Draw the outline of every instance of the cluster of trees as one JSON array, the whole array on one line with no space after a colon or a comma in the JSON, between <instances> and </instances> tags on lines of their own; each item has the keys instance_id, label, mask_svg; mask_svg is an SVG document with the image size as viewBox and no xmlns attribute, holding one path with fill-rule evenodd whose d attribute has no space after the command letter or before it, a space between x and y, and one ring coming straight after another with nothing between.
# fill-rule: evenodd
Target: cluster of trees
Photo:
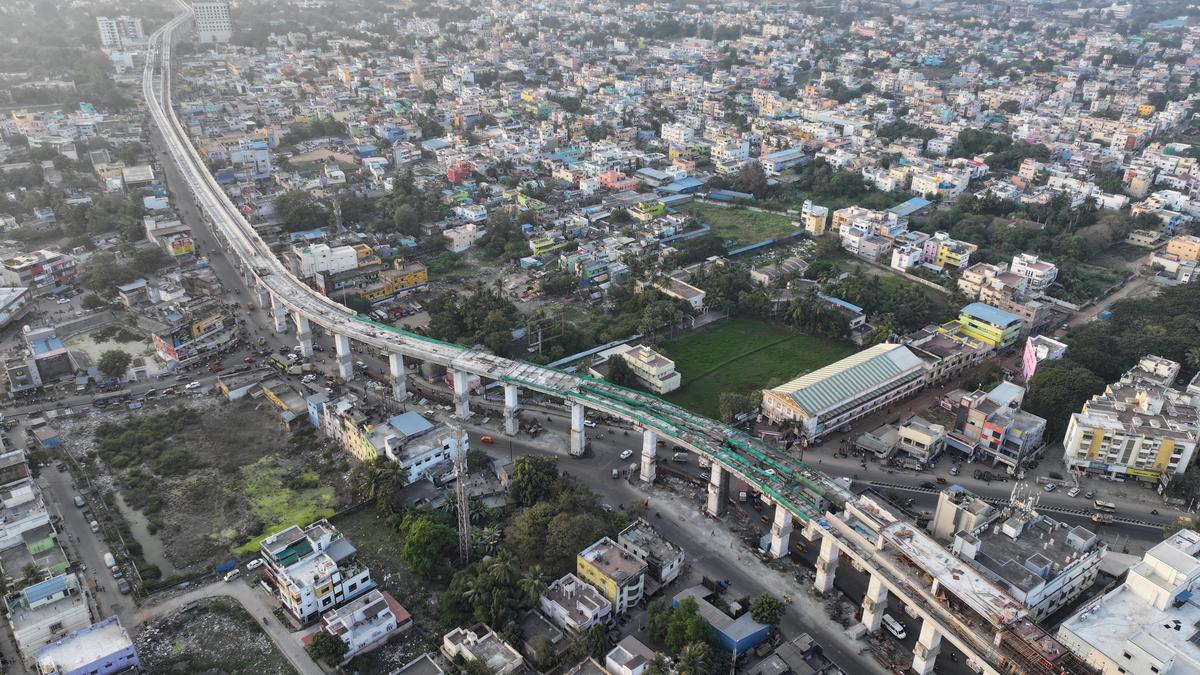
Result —
<instances>
[{"instance_id":1,"label":"cluster of trees","mask_svg":"<svg viewBox=\"0 0 1200 675\"><path fill-rule=\"evenodd\" d=\"M327 137L343 137L347 135L347 128L345 124L331 117L314 119L310 121L292 125L280 140L285 145L293 145L309 139Z\"/></svg>"},{"instance_id":2,"label":"cluster of trees","mask_svg":"<svg viewBox=\"0 0 1200 675\"><path fill-rule=\"evenodd\" d=\"M392 191L379 205L379 216L372 221L368 228L378 232L397 233L415 237L420 235L422 223L438 221L445 218L448 212L439 195L421 190L416 184L414 175L410 169L397 177Z\"/></svg>"},{"instance_id":3,"label":"cluster of trees","mask_svg":"<svg viewBox=\"0 0 1200 675\"><path fill-rule=\"evenodd\" d=\"M1103 391L1106 382L1086 367L1071 359L1042 362L1028 384L1028 393L1022 404L1023 409L1047 420L1045 438L1052 442L1061 440L1066 430L1070 415L1080 411L1082 404L1092 396Z\"/></svg>"},{"instance_id":4,"label":"cluster of trees","mask_svg":"<svg viewBox=\"0 0 1200 675\"><path fill-rule=\"evenodd\" d=\"M1023 142L1014 143L1008 134L981 129L963 129L957 136L950 152L950 157L971 157L984 153L994 153L986 160L990 168L1011 171L1017 169L1024 159L1031 158L1044 162L1050 158L1050 148L1041 144L1031 144Z\"/></svg>"},{"instance_id":5,"label":"cluster of trees","mask_svg":"<svg viewBox=\"0 0 1200 675\"><path fill-rule=\"evenodd\" d=\"M647 636L652 640L665 646L667 652L674 660L674 672L680 675L703 675L720 672L719 657L716 652L716 636L711 626L699 613L698 604L694 598L689 597L682 600L677 607L672 608L665 600L658 600L648 604L646 630ZM664 662L652 663L647 668L647 672L653 671L665 674L671 672Z\"/></svg>"},{"instance_id":6,"label":"cluster of trees","mask_svg":"<svg viewBox=\"0 0 1200 675\"><path fill-rule=\"evenodd\" d=\"M531 255L528 243L521 226L520 213L514 206L495 209L489 214L486 233L479 243L479 249L487 256L512 261Z\"/></svg>"},{"instance_id":7,"label":"cluster of trees","mask_svg":"<svg viewBox=\"0 0 1200 675\"><path fill-rule=\"evenodd\" d=\"M483 344L497 354L508 353L513 340L512 332L518 326L519 314L516 308L500 291L487 286L467 296L451 292L434 297L425 305L431 319L427 328L428 334L437 338L470 345Z\"/></svg>"},{"instance_id":8,"label":"cluster of trees","mask_svg":"<svg viewBox=\"0 0 1200 675\"><path fill-rule=\"evenodd\" d=\"M844 279L827 285L824 289L825 293L862 307L876 324L890 316L893 324L907 332L951 318L947 307L935 304L926 289L913 283L903 283L891 278L886 279L856 270ZM963 303L949 302L950 306L961 307Z\"/></svg>"},{"instance_id":9,"label":"cluster of trees","mask_svg":"<svg viewBox=\"0 0 1200 675\"><path fill-rule=\"evenodd\" d=\"M403 504L401 491L408 482L407 470L400 464L385 458L380 458L360 463L352 469L348 478L349 485L358 499L373 501L376 510L382 515L389 517L403 514Z\"/></svg>"},{"instance_id":10,"label":"cluster of trees","mask_svg":"<svg viewBox=\"0 0 1200 675\"><path fill-rule=\"evenodd\" d=\"M825 160L817 158L798 170L792 183L772 188L766 202L767 207L781 209L798 209L806 198L823 205L853 203L869 208L880 209L890 207L907 198L907 195L881 192L866 184L860 173L836 169Z\"/></svg>"},{"instance_id":11,"label":"cluster of trees","mask_svg":"<svg viewBox=\"0 0 1200 675\"><path fill-rule=\"evenodd\" d=\"M169 262L169 257L159 248L141 248L119 261L113 253L98 253L87 260L80 268L80 285L102 298L110 298L116 295L117 286L131 281L160 269Z\"/></svg>"},{"instance_id":12,"label":"cluster of trees","mask_svg":"<svg viewBox=\"0 0 1200 675\"><path fill-rule=\"evenodd\" d=\"M310 193L304 190L291 190L276 198L274 202L274 208L282 223L285 230L291 232L304 231L331 226L334 221L333 212L329 207Z\"/></svg>"}]
</instances>

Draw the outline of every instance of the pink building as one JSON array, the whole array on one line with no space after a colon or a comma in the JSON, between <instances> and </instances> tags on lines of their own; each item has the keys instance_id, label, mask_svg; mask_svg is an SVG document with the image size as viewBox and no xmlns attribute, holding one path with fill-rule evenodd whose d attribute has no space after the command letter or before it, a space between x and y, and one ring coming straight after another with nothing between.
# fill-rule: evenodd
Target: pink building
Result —
<instances>
[{"instance_id":1,"label":"pink building","mask_svg":"<svg viewBox=\"0 0 1200 675\"><path fill-rule=\"evenodd\" d=\"M1039 363L1043 361L1061 359L1068 349L1066 344L1043 335L1036 335L1027 339L1022 361L1022 373L1024 381L1028 383L1035 373Z\"/></svg>"}]
</instances>

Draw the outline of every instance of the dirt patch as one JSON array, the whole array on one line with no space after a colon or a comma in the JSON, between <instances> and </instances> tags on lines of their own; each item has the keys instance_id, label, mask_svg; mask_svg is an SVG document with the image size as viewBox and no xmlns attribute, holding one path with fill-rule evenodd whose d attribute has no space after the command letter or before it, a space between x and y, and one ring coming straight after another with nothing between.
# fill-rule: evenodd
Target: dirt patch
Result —
<instances>
[{"instance_id":1,"label":"dirt patch","mask_svg":"<svg viewBox=\"0 0 1200 675\"><path fill-rule=\"evenodd\" d=\"M258 675L293 675L295 671L253 618L242 608L230 600L217 598L201 601L191 607L144 624L134 640L146 673L254 673Z\"/></svg>"}]
</instances>

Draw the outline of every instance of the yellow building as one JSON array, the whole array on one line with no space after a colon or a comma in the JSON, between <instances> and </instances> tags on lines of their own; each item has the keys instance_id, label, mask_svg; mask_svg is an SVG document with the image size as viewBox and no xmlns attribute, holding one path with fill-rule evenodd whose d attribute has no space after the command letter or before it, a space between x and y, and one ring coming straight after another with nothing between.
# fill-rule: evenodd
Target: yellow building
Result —
<instances>
[{"instance_id":1,"label":"yellow building","mask_svg":"<svg viewBox=\"0 0 1200 675\"><path fill-rule=\"evenodd\" d=\"M417 287L425 285L428 281L428 275L426 266L420 263L414 263L393 269L379 272L378 281L362 290L360 296L366 300L376 302ZM398 266L401 261L397 261Z\"/></svg>"},{"instance_id":2,"label":"yellow building","mask_svg":"<svg viewBox=\"0 0 1200 675\"><path fill-rule=\"evenodd\" d=\"M974 302L963 307L956 322L960 331L966 335L981 341L996 349L1001 349L1015 342L1019 337L1023 324L1018 316L981 302Z\"/></svg>"},{"instance_id":3,"label":"yellow building","mask_svg":"<svg viewBox=\"0 0 1200 675\"><path fill-rule=\"evenodd\" d=\"M604 537L587 548L577 556L577 575L585 581L598 588L613 605L614 612L621 614L639 602L643 596L646 565L622 549L610 538Z\"/></svg>"},{"instance_id":4,"label":"yellow building","mask_svg":"<svg viewBox=\"0 0 1200 675\"><path fill-rule=\"evenodd\" d=\"M1200 237L1189 235L1179 235L1169 240L1167 245L1166 252L1177 256L1182 260L1200 260Z\"/></svg>"},{"instance_id":5,"label":"yellow building","mask_svg":"<svg viewBox=\"0 0 1200 675\"><path fill-rule=\"evenodd\" d=\"M532 238L529 242L530 249L534 255L539 255L564 248L570 243L566 240L547 236Z\"/></svg>"}]
</instances>

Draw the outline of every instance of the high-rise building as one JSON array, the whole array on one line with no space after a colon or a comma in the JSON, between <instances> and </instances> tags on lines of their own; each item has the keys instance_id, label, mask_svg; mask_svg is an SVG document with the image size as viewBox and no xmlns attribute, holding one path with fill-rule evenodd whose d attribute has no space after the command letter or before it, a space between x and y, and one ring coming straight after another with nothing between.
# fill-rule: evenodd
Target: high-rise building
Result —
<instances>
[{"instance_id":1,"label":"high-rise building","mask_svg":"<svg viewBox=\"0 0 1200 675\"><path fill-rule=\"evenodd\" d=\"M122 16L112 18L100 16L96 18L102 47L106 49L121 50L130 49L144 45L146 40L140 17Z\"/></svg>"},{"instance_id":2,"label":"high-rise building","mask_svg":"<svg viewBox=\"0 0 1200 675\"><path fill-rule=\"evenodd\" d=\"M232 36L232 24L227 0L193 0L192 4L197 38L200 43L228 42Z\"/></svg>"}]
</instances>

